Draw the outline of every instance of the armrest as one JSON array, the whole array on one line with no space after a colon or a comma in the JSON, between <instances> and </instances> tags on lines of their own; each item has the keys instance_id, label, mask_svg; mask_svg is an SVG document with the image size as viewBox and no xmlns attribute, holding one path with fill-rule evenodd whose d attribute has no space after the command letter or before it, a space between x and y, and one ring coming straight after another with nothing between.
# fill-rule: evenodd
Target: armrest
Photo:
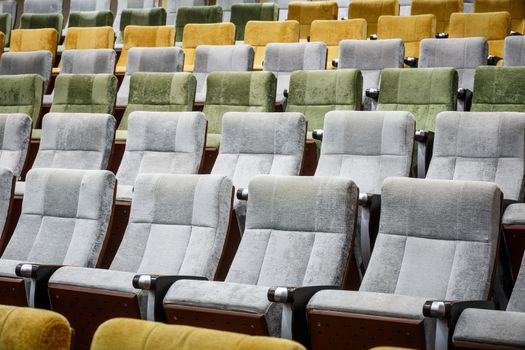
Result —
<instances>
[{"instance_id":1,"label":"armrest","mask_svg":"<svg viewBox=\"0 0 525 350\"><path fill-rule=\"evenodd\" d=\"M419 142L426 142L429 138L433 132L430 131L418 130L415 133L415 140Z\"/></svg>"},{"instance_id":2,"label":"armrest","mask_svg":"<svg viewBox=\"0 0 525 350\"><path fill-rule=\"evenodd\" d=\"M465 111L469 111L472 103L473 92L471 90L464 88L459 88L457 94L457 96L458 100L463 101L464 112Z\"/></svg>"},{"instance_id":3,"label":"armrest","mask_svg":"<svg viewBox=\"0 0 525 350\"><path fill-rule=\"evenodd\" d=\"M239 188L238 190L237 188L236 196L238 200L248 201L248 188Z\"/></svg>"},{"instance_id":4,"label":"armrest","mask_svg":"<svg viewBox=\"0 0 525 350\"><path fill-rule=\"evenodd\" d=\"M28 300L28 306L39 308L50 309L50 301L47 287L49 279L55 271L64 265L56 265L28 264L24 263L16 265L15 272L17 276L30 279L30 288Z\"/></svg>"},{"instance_id":5,"label":"armrest","mask_svg":"<svg viewBox=\"0 0 525 350\"><path fill-rule=\"evenodd\" d=\"M177 281L186 279L193 280L207 280L207 278L198 276L189 276L179 275L171 276L149 275L143 274L145 275L135 275L132 281L132 284L134 288L140 289L148 291L147 316L147 320L165 321L165 316L163 310L163 299L171 285Z\"/></svg>"},{"instance_id":6,"label":"armrest","mask_svg":"<svg viewBox=\"0 0 525 350\"><path fill-rule=\"evenodd\" d=\"M369 37L370 40L378 40L377 34L371 34Z\"/></svg>"},{"instance_id":7,"label":"armrest","mask_svg":"<svg viewBox=\"0 0 525 350\"><path fill-rule=\"evenodd\" d=\"M336 68L338 67L338 59L332 59L332 63L331 61L333 67Z\"/></svg>"},{"instance_id":8,"label":"armrest","mask_svg":"<svg viewBox=\"0 0 525 350\"><path fill-rule=\"evenodd\" d=\"M449 34L445 32L440 32L435 35L435 38L440 39L445 39L449 37Z\"/></svg>"},{"instance_id":9,"label":"armrest","mask_svg":"<svg viewBox=\"0 0 525 350\"><path fill-rule=\"evenodd\" d=\"M404 59L404 63L408 66L412 68L417 68L418 66L418 58L416 57L405 57Z\"/></svg>"},{"instance_id":10,"label":"armrest","mask_svg":"<svg viewBox=\"0 0 525 350\"><path fill-rule=\"evenodd\" d=\"M487 64L489 65L496 66L497 64L502 58L497 56L491 55L487 57Z\"/></svg>"},{"instance_id":11,"label":"armrest","mask_svg":"<svg viewBox=\"0 0 525 350\"><path fill-rule=\"evenodd\" d=\"M519 32L515 31L511 31L510 34L510 36L523 36L523 34Z\"/></svg>"},{"instance_id":12,"label":"armrest","mask_svg":"<svg viewBox=\"0 0 525 350\"><path fill-rule=\"evenodd\" d=\"M284 89L283 94L284 97L287 98L288 98L288 96L289 94L287 89Z\"/></svg>"},{"instance_id":13,"label":"armrest","mask_svg":"<svg viewBox=\"0 0 525 350\"><path fill-rule=\"evenodd\" d=\"M380 91L379 89L370 88L365 90L365 94L366 96L375 100L378 100Z\"/></svg>"},{"instance_id":14,"label":"armrest","mask_svg":"<svg viewBox=\"0 0 525 350\"><path fill-rule=\"evenodd\" d=\"M429 166L430 160L432 156L432 148L434 136L434 133L430 131L418 130L415 133L415 139L417 146L417 178L425 178L426 174L427 167Z\"/></svg>"},{"instance_id":15,"label":"armrest","mask_svg":"<svg viewBox=\"0 0 525 350\"><path fill-rule=\"evenodd\" d=\"M321 129L316 129L312 131L312 138L316 140L321 141L323 140L323 135L324 131Z\"/></svg>"},{"instance_id":16,"label":"armrest","mask_svg":"<svg viewBox=\"0 0 525 350\"><path fill-rule=\"evenodd\" d=\"M310 36L307 36L306 40L307 38L307 42L310 42Z\"/></svg>"}]
</instances>

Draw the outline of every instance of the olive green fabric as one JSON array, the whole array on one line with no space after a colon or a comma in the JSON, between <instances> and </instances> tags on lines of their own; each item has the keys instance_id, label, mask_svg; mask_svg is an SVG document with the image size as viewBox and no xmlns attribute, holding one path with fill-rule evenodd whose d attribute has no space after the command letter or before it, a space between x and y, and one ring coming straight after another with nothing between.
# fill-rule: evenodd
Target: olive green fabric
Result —
<instances>
[{"instance_id":1,"label":"olive green fabric","mask_svg":"<svg viewBox=\"0 0 525 350\"><path fill-rule=\"evenodd\" d=\"M26 13L21 15L20 29L33 29L50 28L55 29L58 33L58 37L60 38L62 32L63 22L63 18L62 14L52 13Z\"/></svg>"},{"instance_id":2,"label":"olive green fabric","mask_svg":"<svg viewBox=\"0 0 525 350\"><path fill-rule=\"evenodd\" d=\"M236 26L236 40L240 41L244 40L244 35L246 23L251 20L262 21L278 21L279 8L277 3L242 3L232 5L231 10L231 22Z\"/></svg>"},{"instance_id":3,"label":"olive green fabric","mask_svg":"<svg viewBox=\"0 0 525 350\"><path fill-rule=\"evenodd\" d=\"M386 111L407 111L412 113L416 118L416 130L434 131L435 127L435 122L437 114L443 111L452 111L456 109L456 97L458 81L458 76L456 70L451 68L432 68L402 69L393 68L389 69L384 69L381 76L380 92L377 110Z\"/></svg>"},{"instance_id":4,"label":"olive green fabric","mask_svg":"<svg viewBox=\"0 0 525 350\"><path fill-rule=\"evenodd\" d=\"M324 124L324 117L327 112L335 110L361 110L362 92L362 75L359 70L351 69L342 69L338 70L332 70L296 71L292 73L290 80L288 101L286 109L287 112L300 112L306 117L309 131L316 129L322 129Z\"/></svg>"},{"instance_id":5,"label":"olive green fabric","mask_svg":"<svg viewBox=\"0 0 525 350\"><path fill-rule=\"evenodd\" d=\"M117 90L117 79L114 75L108 74L59 74L55 82L55 87L52 106L49 112L68 113L99 113L112 114Z\"/></svg>"},{"instance_id":6,"label":"olive green fabric","mask_svg":"<svg viewBox=\"0 0 525 350\"><path fill-rule=\"evenodd\" d=\"M166 25L166 18L167 16L165 8L129 8L123 10L121 15L120 26L120 31L116 41L117 44L123 44L124 31L126 27L130 25L143 26L162 26Z\"/></svg>"},{"instance_id":7,"label":"olive green fabric","mask_svg":"<svg viewBox=\"0 0 525 350\"><path fill-rule=\"evenodd\" d=\"M105 10L101 11L89 11L71 12L69 18L69 27L95 27L112 26L114 18L113 13L109 10Z\"/></svg>"},{"instance_id":8,"label":"olive green fabric","mask_svg":"<svg viewBox=\"0 0 525 350\"><path fill-rule=\"evenodd\" d=\"M218 6L193 6L191 7L182 7L178 9L176 17L176 42L182 42L184 27L186 24L195 23L218 23L222 22L222 18L223 14L222 7Z\"/></svg>"},{"instance_id":9,"label":"olive green fabric","mask_svg":"<svg viewBox=\"0 0 525 350\"><path fill-rule=\"evenodd\" d=\"M476 69L474 81L474 92L471 111L482 112L502 111L515 112L525 112L525 67L503 67L481 66Z\"/></svg>"},{"instance_id":10,"label":"olive green fabric","mask_svg":"<svg viewBox=\"0 0 525 350\"><path fill-rule=\"evenodd\" d=\"M0 30L5 36L5 42L1 44L3 48L9 41L10 34L11 30L11 15L8 13L0 13Z\"/></svg>"},{"instance_id":11,"label":"olive green fabric","mask_svg":"<svg viewBox=\"0 0 525 350\"><path fill-rule=\"evenodd\" d=\"M24 113L30 116L32 120L33 127L35 127L40 113L43 91L43 79L40 75L34 74L29 74L27 75L22 75L0 76L0 113L3 114Z\"/></svg>"},{"instance_id":12,"label":"olive green fabric","mask_svg":"<svg viewBox=\"0 0 525 350\"><path fill-rule=\"evenodd\" d=\"M207 147L219 147L220 143L220 135L222 127L222 118L225 112L273 112L276 90L276 79L272 72L213 72L208 75L207 80L207 93L203 111L208 121Z\"/></svg>"}]
</instances>

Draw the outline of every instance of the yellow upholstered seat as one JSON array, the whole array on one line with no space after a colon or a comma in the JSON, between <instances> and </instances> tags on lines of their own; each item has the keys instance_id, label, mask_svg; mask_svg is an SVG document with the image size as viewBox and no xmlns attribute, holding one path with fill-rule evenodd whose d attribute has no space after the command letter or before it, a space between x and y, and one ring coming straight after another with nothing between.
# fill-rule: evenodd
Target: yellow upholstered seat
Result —
<instances>
[{"instance_id":1,"label":"yellow upholstered seat","mask_svg":"<svg viewBox=\"0 0 525 350\"><path fill-rule=\"evenodd\" d=\"M172 26L140 26L128 25L124 31L124 42L120 57L117 63L116 72L117 74L121 74L125 73L125 70L129 48L138 47L169 47L174 45L175 35L175 28Z\"/></svg>"},{"instance_id":2,"label":"yellow upholstered seat","mask_svg":"<svg viewBox=\"0 0 525 350\"><path fill-rule=\"evenodd\" d=\"M525 20L525 1L521 0L474 0L474 13L496 12L500 12L504 11L509 13L511 17L511 30L524 34L525 30L524 26Z\"/></svg>"},{"instance_id":3,"label":"yellow upholstered seat","mask_svg":"<svg viewBox=\"0 0 525 350\"><path fill-rule=\"evenodd\" d=\"M185 326L180 326L133 319L116 318L105 322L97 330L92 340L91 350L125 349L131 350L227 350L305 350L303 346L295 342L282 339L247 335Z\"/></svg>"},{"instance_id":4,"label":"yellow upholstered seat","mask_svg":"<svg viewBox=\"0 0 525 350\"><path fill-rule=\"evenodd\" d=\"M406 58L407 57L419 57L419 46L422 39L434 37L436 32L436 16L428 14L430 15L404 16L383 16L379 18L377 35L379 39L391 39L396 38L404 40Z\"/></svg>"},{"instance_id":5,"label":"yellow upholstered seat","mask_svg":"<svg viewBox=\"0 0 525 350\"><path fill-rule=\"evenodd\" d=\"M504 39L510 34L511 28L511 15L507 12L494 12L490 13L455 13L451 15L449 30L449 38L477 37L486 37L489 47L489 55L503 57L504 47Z\"/></svg>"},{"instance_id":6,"label":"yellow upholstered seat","mask_svg":"<svg viewBox=\"0 0 525 350\"><path fill-rule=\"evenodd\" d=\"M318 20L336 20L338 13L338 4L334 1L293 1L288 4L288 20L295 20L299 22L300 26L300 39L307 39L310 35L310 28L313 21Z\"/></svg>"},{"instance_id":7,"label":"yellow upholstered seat","mask_svg":"<svg viewBox=\"0 0 525 350\"><path fill-rule=\"evenodd\" d=\"M83 49L112 49L114 46L115 35L112 27L107 26L105 27L72 27L68 29L65 39L64 44L64 50Z\"/></svg>"},{"instance_id":8,"label":"yellow upholstered seat","mask_svg":"<svg viewBox=\"0 0 525 350\"><path fill-rule=\"evenodd\" d=\"M327 58L327 68L332 68L332 60L339 57L339 44L341 40L352 39L359 40L363 40L367 38L367 24L365 19L353 19L349 20L317 20L312 23L310 34L310 42L324 42L327 46L328 51Z\"/></svg>"},{"instance_id":9,"label":"yellow upholstered seat","mask_svg":"<svg viewBox=\"0 0 525 350\"><path fill-rule=\"evenodd\" d=\"M267 21L250 21L246 24L244 43L252 46L254 50L254 70L262 70L265 53L265 48L268 43L283 43L298 42L299 40L300 26L298 21L292 20L277 22Z\"/></svg>"},{"instance_id":10,"label":"yellow upholstered seat","mask_svg":"<svg viewBox=\"0 0 525 350\"><path fill-rule=\"evenodd\" d=\"M367 21L367 35L377 34L377 25L379 17L384 16L399 16L399 5L397 0L352 0L349 5L349 12L348 17L349 19L362 18Z\"/></svg>"},{"instance_id":11,"label":"yellow upholstered seat","mask_svg":"<svg viewBox=\"0 0 525 350\"><path fill-rule=\"evenodd\" d=\"M58 35L56 29L47 28L42 29L21 29L13 30L11 34L10 48L10 52L21 52L47 50L51 52L54 60L55 60L57 49L57 41Z\"/></svg>"},{"instance_id":12,"label":"yellow upholstered seat","mask_svg":"<svg viewBox=\"0 0 525 350\"><path fill-rule=\"evenodd\" d=\"M184 71L193 71L195 56L195 49L200 45L233 45L235 42L235 27L233 23L212 23L208 24L187 24L184 28L182 43L182 47L185 54L185 58Z\"/></svg>"},{"instance_id":13,"label":"yellow upholstered seat","mask_svg":"<svg viewBox=\"0 0 525 350\"><path fill-rule=\"evenodd\" d=\"M463 12L463 0L412 0L411 7L411 15L415 15L432 14L436 16L436 31L439 33L448 33L450 17L452 13Z\"/></svg>"}]
</instances>

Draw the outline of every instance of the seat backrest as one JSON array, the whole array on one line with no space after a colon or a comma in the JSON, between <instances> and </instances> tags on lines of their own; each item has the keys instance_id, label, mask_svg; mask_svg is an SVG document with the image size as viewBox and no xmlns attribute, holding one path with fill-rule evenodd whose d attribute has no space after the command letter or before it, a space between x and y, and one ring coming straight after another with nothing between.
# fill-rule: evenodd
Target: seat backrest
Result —
<instances>
[{"instance_id":1,"label":"seat backrest","mask_svg":"<svg viewBox=\"0 0 525 350\"><path fill-rule=\"evenodd\" d=\"M70 11L80 12L81 11L85 12L88 11L94 11L109 10L110 8L111 0L70 0Z\"/></svg>"},{"instance_id":2,"label":"seat backrest","mask_svg":"<svg viewBox=\"0 0 525 350\"><path fill-rule=\"evenodd\" d=\"M244 43L250 45L254 48L254 69L262 69L266 45L270 43L286 43L299 42L300 24L296 21L288 20L286 21L277 22L267 21L250 21L246 24L245 31Z\"/></svg>"},{"instance_id":3,"label":"seat backrest","mask_svg":"<svg viewBox=\"0 0 525 350\"><path fill-rule=\"evenodd\" d=\"M508 311L521 312L525 312L525 302L524 304L525 296L525 255L521 264L519 273L517 278L508 304L506 310Z\"/></svg>"},{"instance_id":4,"label":"seat backrest","mask_svg":"<svg viewBox=\"0 0 525 350\"><path fill-rule=\"evenodd\" d=\"M525 112L525 96L523 92L525 88L525 67L503 67L481 66L476 69L474 83L474 92L472 103L471 111L483 112L496 111L502 111Z\"/></svg>"},{"instance_id":5,"label":"seat backrest","mask_svg":"<svg viewBox=\"0 0 525 350\"><path fill-rule=\"evenodd\" d=\"M151 8L155 7L155 0L118 0L116 14L115 19L113 23L113 28L116 33L120 30L120 26L121 14L124 9L129 8Z\"/></svg>"},{"instance_id":6,"label":"seat backrest","mask_svg":"<svg viewBox=\"0 0 525 350\"><path fill-rule=\"evenodd\" d=\"M24 4L23 13L62 13L62 0L24 0Z\"/></svg>"},{"instance_id":7,"label":"seat backrest","mask_svg":"<svg viewBox=\"0 0 525 350\"><path fill-rule=\"evenodd\" d=\"M51 52L54 60L56 55L58 35L56 29L47 28L43 29L18 29L11 31L10 52L22 52L46 50Z\"/></svg>"},{"instance_id":8,"label":"seat backrest","mask_svg":"<svg viewBox=\"0 0 525 350\"><path fill-rule=\"evenodd\" d=\"M334 110L361 110L362 92L362 76L360 70L349 69L328 71L324 70L314 71L297 71L293 72L290 78L290 87L288 97L288 102L286 108L286 112L300 112L305 116L308 123L308 130L319 129L323 127L324 117L327 112Z\"/></svg>"},{"instance_id":9,"label":"seat backrest","mask_svg":"<svg viewBox=\"0 0 525 350\"><path fill-rule=\"evenodd\" d=\"M399 7L398 0L353 0L349 2L348 13L348 19L354 19L361 18L367 20L367 29L368 35L377 34L378 22L380 16L399 16Z\"/></svg>"},{"instance_id":10,"label":"seat backrest","mask_svg":"<svg viewBox=\"0 0 525 350\"><path fill-rule=\"evenodd\" d=\"M381 16L378 21L377 37L380 39L399 39L403 40L405 48L405 56L410 57L419 57L419 48L421 39L432 38L436 35L436 17L430 13L425 15L409 16Z\"/></svg>"},{"instance_id":11,"label":"seat backrest","mask_svg":"<svg viewBox=\"0 0 525 350\"><path fill-rule=\"evenodd\" d=\"M116 54L113 49L101 49L87 50L64 50L61 57L60 70L60 74L113 74L115 66Z\"/></svg>"},{"instance_id":12,"label":"seat backrest","mask_svg":"<svg viewBox=\"0 0 525 350\"><path fill-rule=\"evenodd\" d=\"M112 74L59 74L56 79L52 105L49 112L70 113L99 113L112 114L115 102L117 86L117 78Z\"/></svg>"},{"instance_id":13,"label":"seat backrest","mask_svg":"<svg viewBox=\"0 0 525 350\"><path fill-rule=\"evenodd\" d=\"M62 14L48 13L25 13L21 15L20 25L20 29L43 29L48 28L55 29L60 36L62 32L63 22L63 18Z\"/></svg>"},{"instance_id":14,"label":"seat backrest","mask_svg":"<svg viewBox=\"0 0 525 350\"><path fill-rule=\"evenodd\" d=\"M295 20L299 22L300 26L300 39L307 39L310 35L310 28L313 21L318 20L337 20L338 12L338 6L336 1L293 1L288 4L288 20Z\"/></svg>"},{"instance_id":15,"label":"seat backrest","mask_svg":"<svg viewBox=\"0 0 525 350\"><path fill-rule=\"evenodd\" d=\"M388 177L396 176L408 178L411 166L415 127L415 118L409 112L368 112L346 111L334 111L326 114L324 122L323 138L319 161L315 176L342 176L350 178L356 183L361 193L380 194L383 181Z\"/></svg>"},{"instance_id":16,"label":"seat backrest","mask_svg":"<svg viewBox=\"0 0 525 350\"><path fill-rule=\"evenodd\" d=\"M36 74L26 74L28 75L0 76L0 113L8 114L15 113L24 113L31 117L34 128L39 118L42 101L43 91L43 80L41 76Z\"/></svg>"},{"instance_id":17,"label":"seat backrest","mask_svg":"<svg viewBox=\"0 0 525 350\"><path fill-rule=\"evenodd\" d=\"M243 3L233 4L231 7L231 22L235 25L236 31L236 40L243 41L245 34L245 27L248 21L278 21L279 9L278 4L271 2L268 3Z\"/></svg>"},{"instance_id":18,"label":"seat backrest","mask_svg":"<svg viewBox=\"0 0 525 350\"><path fill-rule=\"evenodd\" d=\"M226 176L196 175L147 174L137 176L134 189L134 197L129 220L122 242L109 269L133 272L141 274L178 275L203 276L213 280L223 248L229 222L232 196L232 183Z\"/></svg>"},{"instance_id":19,"label":"seat backrest","mask_svg":"<svg viewBox=\"0 0 525 350\"><path fill-rule=\"evenodd\" d=\"M379 231L367 270L361 284L360 291L396 294L442 300L486 300L489 294L498 246L502 193L495 184L483 182L433 180L402 178L387 178L384 183L381 195L381 214Z\"/></svg>"},{"instance_id":20,"label":"seat backrest","mask_svg":"<svg viewBox=\"0 0 525 350\"><path fill-rule=\"evenodd\" d=\"M53 62L52 54L48 51L35 51L33 52L5 52L0 58L0 75L38 74L43 78L44 84L44 91L46 90L50 79Z\"/></svg>"},{"instance_id":21,"label":"seat backrest","mask_svg":"<svg viewBox=\"0 0 525 350\"><path fill-rule=\"evenodd\" d=\"M197 80L196 102L203 103L206 96L206 80L209 73L216 71L251 71L253 66L253 60L254 52L252 46L241 44L236 45L200 45L195 52L195 63L193 73Z\"/></svg>"},{"instance_id":22,"label":"seat backrest","mask_svg":"<svg viewBox=\"0 0 525 350\"><path fill-rule=\"evenodd\" d=\"M469 113L453 112L443 112L438 115L433 150L433 154L426 178L435 179L440 179L495 182L502 191L505 199L522 201L524 197L525 145L525 113L493 112L473 112Z\"/></svg>"},{"instance_id":23,"label":"seat backrest","mask_svg":"<svg viewBox=\"0 0 525 350\"><path fill-rule=\"evenodd\" d=\"M511 17L511 28L512 30L523 34L524 29L525 7L525 2L518 0L500 0L496 1L486 0L475 0L474 3L474 12L478 13L491 12L500 12L504 11L509 13Z\"/></svg>"},{"instance_id":24,"label":"seat backrest","mask_svg":"<svg viewBox=\"0 0 525 350\"><path fill-rule=\"evenodd\" d=\"M164 8L148 8L142 9L132 8L128 8L123 10L121 14L120 25L120 31L116 42L122 42L125 29L128 25L141 26L166 26L166 12Z\"/></svg>"},{"instance_id":25,"label":"seat backrest","mask_svg":"<svg viewBox=\"0 0 525 350\"><path fill-rule=\"evenodd\" d=\"M290 286L331 285L342 285L348 262L352 257L352 243L354 234L357 209L358 189L351 179L337 177L257 176L250 182L246 226L244 234L226 278L228 282L267 286L285 285Z\"/></svg>"},{"instance_id":26,"label":"seat backrest","mask_svg":"<svg viewBox=\"0 0 525 350\"><path fill-rule=\"evenodd\" d=\"M266 46L264 61L264 70L272 72L277 78L276 104L282 104L285 99L284 94L284 90L289 90L290 78L293 71L300 70L324 70L326 65L327 49L326 44L319 42L303 42L299 43L271 43Z\"/></svg>"},{"instance_id":27,"label":"seat backrest","mask_svg":"<svg viewBox=\"0 0 525 350\"><path fill-rule=\"evenodd\" d=\"M175 26L176 30L176 42L180 42L183 41L183 34L185 30L185 26L188 24L198 24L221 23L223 14L222 7L214 5L216 6L202 6L182 7L178 9L176 16L176 22Z\"/></svg>"},{"instance_id":28,"label":"seat backrest","mask_svg":"<svg viewBox=\"0 0 525 350\"><path fill-rule=\"evenodd\" d=\"M433 14L436 18L436 29L437 33L448 33L450 17L452 13L463 12L463 0L441 0L437 1L433 0L411 0L411 15Z\"/></svg>"},{"instance_id":29,"label":"seat backrest","mask_svg":"<svg viewBox=\"0 0 525 350\"><path fill-rule=\"evenodd\" d=\"M14 185L14 175L9 169L1 167L0 170L0 232L6 232L6 224L9 214L12 201L12 197ZM2 334L2 339L5 333L5 329L3 329ZM1 153L3 156L3 151Z\"/></svg>"},{"instance_id":30,"label":"seat backrest","mask_svg":"<svg viewBox=\"0 0 525 350\"><path fill-rule=\"evenodd\" d=\"M13 28L15 24L16 20L17 8L17 0L2 0L4 1L0 1L0 12L2 13L6 13L10 15L11 28Z\"/></svg>"},{"instance_id":31,"label":"seat backrest","mask_svg":"<svg viewBox=\"0 0 525 350\"><path fill-rule=\"evenodd\" d=\"M505 39L504 44L504 56L503 58L504 66L525 66L525 37L521 36L510 36Z\"/></svg>"},{"instance_id":32,"label":"seat backrest","mask_svg":"<svg viewBox=\"0 0 525 350\"><path fill-rule=\"evenodd\" d=\"M103 247L112 211L115 185L115 177L110 171L94 170L51 169L32 169L27 174L25 191L21 214L14 232L2 256L3 259L18 260L44 264L59 264L90 267L98 266L99 254Z\"/></svg>"},{"instance_id":33,"label":"seat backrest","mask_svg":"<svg viewBox=\"0 0 525 350\"><path fill-rule=\"evenodd\" d=\"M112 27L108 26L103 27L88 27L84 28L80 27L69 27L67 33L64 43L64 50L87 49L113 49L114 45L114 33Z\"/></svg>"},{"instance_id":34,"label":"seat backrest","mask_svg":"<svg viewBox=\"0 0 525 350\"><path fill-rule=\"evenodd\" d=\"M0 149L0 169L6 169L11 173L11 177L19 177L25 163L31 132L31 126L32 122L30 117L25 114L0 114L0 136L1 140Z\"/></svg>"},{"instance_id":35,"label":"seat backrest","mask_svg":"<svg viewBox=\"0 0 525 350\"><path fill-rule=\"evenodd\" d=\"M394 110L411 112L416 117L416 130L434 131L435 125L435 120L438 113L444 111L454 111L456 108L456 100L458 76L456 70L452 68L429 68L407 69L397 69L390 68L382 70L379 100L376 110L389 111L394 111Z\"/></svg>"},{"instance_id":36,"label":"seat backrest","mask_svg":"<svg viewBox=\"0 0 525 350\"><path fill-rule=\"evenodd\" d=\"M70 12L68 23L68 28L79 27L103 27L107 26L111 27L113 23L114 17L113 13L109 10L101 10L94 12L83 12L85 11L77 12Z\"/></svg>"},{"instance_id":37,"label":"seat backrest","mask_svg":"<svg viewBox=\"0 0 525 350\"><path fill-rule=\"evenodd\" d=\"M489 47L489 55L503 57L504 45L504 38L509 35L511 30L511 18L509 12L494 12L490 13L453 13L450 18L449 31L449 38L477 37L486 37Z\"/></svg>"}]
</instances>

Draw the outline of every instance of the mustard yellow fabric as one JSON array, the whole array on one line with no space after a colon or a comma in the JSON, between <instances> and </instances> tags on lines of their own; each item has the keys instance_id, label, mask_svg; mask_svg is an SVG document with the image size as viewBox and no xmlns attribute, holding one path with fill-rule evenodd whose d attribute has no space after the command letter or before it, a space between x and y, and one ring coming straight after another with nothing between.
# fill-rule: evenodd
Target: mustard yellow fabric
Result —
<instances>
[{"instance_id":1,"label":"mustard yellow fabric","mask_svg":"<svg viewBox=\"0 0 525 350\"><path fill-rule=\"evenodd\" d=\"M5 34L2 32L0 32L0 44L2 48L3 49L4 48L5 40ZM2 50L0 52L0 56L1 54L2 52L3 54L3 50Z\"/></svg>"},{"instance_id":2,"label":"mustard yellow fabric","mask_svg":"<svg viewBox=\"0 0 525 350\"><path fill-rule=\"evenodd\" d=\"M233 23L212 23L208 24L187 24L184 28L182 43L182 47L185 54L185 58L184 71L191 72L192 73L195 59L195 49L200 45L233 45L235 42L235 27Z\"/></svg>"},{"instance_id":3,"label":"mustard yellow fabric","mask_svg":"<svg viewBox=\"0 0 525 350\"><path fill-rule=\"evenodd\" d=\"M452 13L459 12L463 12L463 0L412 0L411 7L411 15L432 14L436 16L436 29L438 33L448 33L450 17Z\"/></svg>"},{"instance_id":4,"label":"mustard yellow fabric","mask_svg":"<svg viewBox=\"0 0 525 350\"><path fill-rule=\"evenodd\" d=\"M367 24L365 19L350 19L348 20L317 20L312 23L310 33L310 42L318 42L316 41L324 42L327 46L328 51L327 60L327 69L333 68L331 61L339 57L339 45L340 41L348 39L363 40L367 38Z\"/></svg>"},{"instance_id":5,"label":"mustard yellow fabric","mask_svg":"<svg viewBox=\"0 0 525 350\"><path fill-rule=\"evenodd\" d=\"M64 50L83 49L112 49L114 46L115 35L112 27L107 26L105 27L72 27L68 29L65 39L64 44Z\"/></svg>"},{"instance_id":6,"label":"mustard yellow fabric","mask_svg":"<svg viewBox=\"0 0 525 350\"><path fill-rule=\"evenodd\" d=\"M426 15L408 16L383 16L379 18L377 35L379 39L387 39L398 38L404 41L406 57L419 57L419 46L422 39L435 37L436 29L436 17L430 13Z\"/></svg>"},{"instance_id":7,"label":"mustard yellow fabric","mask_svg":"<svg viewBox=\"0 0 525 350\"><path fill-rule=\"evenodd\" d=\"M310 34L311 23L316 20L336 20L338 13L338 4L334 1L293 1L288 4L288 20L295 20L299 22L300 26L300 39L307 39Z\"/></svg>"},{"instance_id":8,"label":"mustard yellow fabric","mask_svg":"<svg viewBox=\"0 0 525 350\"><path fill-rule=\"evenodd\" d=\"M46 50L51 52L54 60L56 56L58 35L57 30L49 28L45 28L43 29L18 29L12 31L10 45L10 52L22 52L33 51Z\"/></svg>"},{"instance_id":9,"label":"mustard yellow fabric","mask_svg":"<svg viewBox=\"0 0 525 350\"><path fill-rule=\"evenodd\" d=\"M277 22L269 21L250 21L246 24L244 43L252 46L254 50L254 70L262 70L265 52L265 48L268 43L283 43L298 42L300 33L300 25L298 21L292 20Z\"/></svg>"},{"instance_id":10,"label":"mustard yellow fabric","mask_svg":"<svg viewBox=\"0 0 525 350\"><path fill-rule=\"evenodd\" d=\"M175 35L175 28L172 26L141 26L127 25L124 31L124 44L118 61L116 67L116 73L121 74L125 73L127 58L129 49L136 47L169 47L174 45Z\"/></svg>"},{"instance_id":11,"label":"mustard yellow fabric","mask_svg":"<svg viewBox=\"0 0 525 350\"><path fill-rule=\"evenodd\" d=\"M25 308L0 305L0 349L17 350L70 350L72 331L68 322L62 315L51 311L29 308Z\"/></svg>"},{"instance_id":12,"label":"mustard yellow fabric","mask_svg":"<svg viewBox=\"0 0 525 350\"><path fill-rule=\"evenodd\" d=\"M525 10L525 1L521 0L475 0L474 5L474 13L497 12L509 12L511 19L511 27L513 31L519 32L523 34L525 30L524 26Z\"/></svg>"},{"instance_id":13,"label":"mustard yellow fabric","mask_svg":"<svg viewBox=\"0 0 525 350\"><path fill-rule=\"evenodd\" d=\"M380 16L399 16L399 5L397 0L352 0L349 5L349 12L348 17L349 19L362 18L367 21L367 35L377 34L377 24Z\"/></svg>"},{"instance_id":14,"label":"mustard yellow fabric","mask_svg":"<svg viewBox=\"0 0 525 350\"><path fill-rule=\"evenodd\" d=\"M287 340L267 337L251 336L235 333L177 325L168 325L161 323L132 319L116 318L105 322L98 328L93 338L91 350L111 350L115 349L138 350L264 350L306 350L301 344Z\"/></svg>"},{"instance_id":15,"label":"mustard yellow fabric","mask_svg":"<svg viewBox=\"0 0 525 350\"><path fill-rule=\"evenodd\" d=\"M451 15L449 29L449 38L477 37L486 37L489 47L489 55L494 55L499 57L503 57L504 47L504 38L509 35L511 30L511 15L507 12L494 12L490 13L455 13Z\"/></svg>"}]
</instances>

